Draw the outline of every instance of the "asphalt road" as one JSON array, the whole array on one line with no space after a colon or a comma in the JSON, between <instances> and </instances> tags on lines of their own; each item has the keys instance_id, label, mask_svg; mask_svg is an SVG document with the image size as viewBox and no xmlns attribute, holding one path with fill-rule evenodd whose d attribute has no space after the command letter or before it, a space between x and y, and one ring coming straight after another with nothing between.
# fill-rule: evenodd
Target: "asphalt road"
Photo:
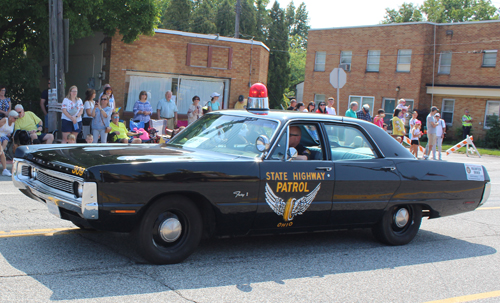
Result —
<instances>
[{"instance_id":1,"label":"asphalt road","mask_svg":"<svg viewBox=\"0 0 500 303\"><path fill-rule=\"evenodd\" d=\"M135 254L132 239L125 234L81 231L68 222L50 215L43 204L26 198L13 185L9 178L0 176L0 302L43 302L47 301L104 302L424 302L436 300L443 302L500 302L500 193L500 158L487 156L482 158L453 155L446 158L458 162L481 163L487 167L493 184L490 199L483 207L473 212L434 220L423 220L421 229L414 241L403 247L387 247L375 241L369 230L341 231L296 235L256 237L216 240L202 244L198 250L182 264L161 266L147 265Z\"/></svg>"}]
</instances>

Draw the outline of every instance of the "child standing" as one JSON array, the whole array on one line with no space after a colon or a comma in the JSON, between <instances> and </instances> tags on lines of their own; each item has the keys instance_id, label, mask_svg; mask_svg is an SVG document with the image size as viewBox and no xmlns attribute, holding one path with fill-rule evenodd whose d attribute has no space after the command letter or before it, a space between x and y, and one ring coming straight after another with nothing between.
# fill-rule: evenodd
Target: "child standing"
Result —
<instances>
[{"instance_id":1,"label":"child standing","mask_svg":"<svg viewBox=\"0 0 500 303\"><path fill-rule=\"evenodd\" d=\"M375 124L382 128L383 128L385 113L385 111L383 109L379 109L378 112L378 114L374 117L373 122Z\"/></svg>"},{"instance_id":2,"label":"child standing","mask_svg":"<svg viewBox=\"0 0 500 303\"><path fill-rule=\"evenodd\" d=\"M418 158L419 140L422 134L420 128L421 130L421 121L417 120L414 123L413 127L410 131L410 138L411 142L410 151L416 158Z\"/></svg>"}]
</instances>

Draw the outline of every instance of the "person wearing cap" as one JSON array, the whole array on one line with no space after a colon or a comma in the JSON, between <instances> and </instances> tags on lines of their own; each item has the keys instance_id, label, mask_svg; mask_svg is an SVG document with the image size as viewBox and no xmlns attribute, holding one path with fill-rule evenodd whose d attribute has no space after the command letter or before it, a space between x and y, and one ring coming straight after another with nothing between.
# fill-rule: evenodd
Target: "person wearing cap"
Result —
<instances>
[{"instance_id":1,"label":"person wearing cap","mask_svg":"<svg viewBox=\"0 0 500 303\"><path fill-rule=\"evenodd\" d=\"M329 97L328 99L328 103L326 107L326 109L327 113L332 115L336 115L336 111L334 105L334 101L336 100L332 97Z\"/></svg>"},{"instance_id":2,"label":"person wearing cap","mask_svg":"<svg viewBox=\"0 0 500 303\"><path fill-rule=\"evenodd\" d=\"M356 113L357 118L363 120L370 122L372 122L372 119L369 112L370 108L368 104L364 104L362 107L362 109Z\"/></svg>"},{"instance_id":3,"label":"person wearing cap","mask_svg":"<svg viewBox=\"0 0 500 303\"><path fill-rule=\"evenodd\" d=\"M358 103L354 101L350 103L350 107L345 113L345 115L346 117L357 118L357 116L356 112L358 108Z\"/></svg>"},{"instance_id":4,"label":"person wearing cap","mask_svg":"<svg viewBox=\"0 0 500 303\"><path fill-rule=\"evenodd\" d=\"M215 92L211 94L211 101L207 102L208 112L215 111L221 109L221 106L218 100L220 96L220 94L216 92Z\"/></svg>"},{"instance_id":5,"label":"person wearing cap","mask_svg":"<svg viewBox=\"0 0 500 303\"><path fill-rule=\"evenodd\" d=\"M437 142L436 127L437 129L438 124L435 120L435 115L438 111L438 109L436 106L432 106L431 111L427 117L426 120L427 133L428 139L428 143L426 147L425 155L424 156L424 160L428 160L430 153ZM434 160L436 160L435 158L434 156Z\"/></svg>"},{"instance_id":6,"label":"person wearing cap","mask_svg":"<svg viewBox=\"0 0 500 303\"><path fill-rule=\"evenodd\" d=\"M243 95L239 95L238 100L235 105L234 108L235 109L246 109L247 105L247 100L245 100Z\"/></svg>"},{"instance_id":7,"label":"person wearing cap","mask_svg":"<svg viewBox=\"0 0 500 303\"><path fill-rule=\"evenodd\" d=\"M171 100L172 98L172 93L169 89L165 94L165 98L161 99L158 103L157 108L157 115L158 119L167 119L167 128L172 130L176 128L178 115L178 109L176 105L175 101Z\"/></svg>"},{"instance_id":8,"label":"person wearing cap","mask_svg":"<svg viewBox=\"0 0 500 303\"><path fill-rule=\"evenodd\" d=\"M438 150L439 161L440 160L442 160L442 144L444 137L446 133L446 125L445 121L441 118L439 112L434 115L436 123L438 124L436 128L436 146L433 147L433 157L435 160L436 156L436 150Z\"/></svg>"},{"instance_id":9,"label":"person wearing cap","mask_svg":"<svg viewBox=\"0 0 500 303\"><path fill-rule=\"evenodd\" d=\"M287 110L291 110L294 111L296 109L297 101L295 98L291 98L290 101L290 105L287 109Z\"/></svg>"},{"instance_id":10,"label":"person wearing cap","mask_svg":"<svg viewBox=\"0 0 500 303\"><path fill-rule=\"evenodd\" d=\"M469 113L468 109L465 109L464 114L462 117L463 136L463 139L466 139L467 135L470 135L470 131L471 129L473 120Z\"/></svg>"}]
</instances>

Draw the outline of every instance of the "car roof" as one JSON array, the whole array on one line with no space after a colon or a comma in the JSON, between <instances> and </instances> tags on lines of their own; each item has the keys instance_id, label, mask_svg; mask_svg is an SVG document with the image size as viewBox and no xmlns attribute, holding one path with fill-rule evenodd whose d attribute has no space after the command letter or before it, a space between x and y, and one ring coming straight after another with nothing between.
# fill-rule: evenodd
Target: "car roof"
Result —
<instances>
[{"instance_id":1,"label":"car roof","mask_svg":"<svg viewBox=\"0 0 500 303\"><path fill-rule=\"evenodd\" d=\"M219 110L208 114L218 114L231 115L243 117L253 117L257 118L277 120L283 125L292 120L311 120L321 122L330 122L344 123L358 126L362 128L370 135L385 157L394 158L408 158L415 159L413 155L410 152L378 126L370 122L354 118L318 113L301 112L286 110L255 111L253 112L245 110Z\"/></svg>"}]
</instances>

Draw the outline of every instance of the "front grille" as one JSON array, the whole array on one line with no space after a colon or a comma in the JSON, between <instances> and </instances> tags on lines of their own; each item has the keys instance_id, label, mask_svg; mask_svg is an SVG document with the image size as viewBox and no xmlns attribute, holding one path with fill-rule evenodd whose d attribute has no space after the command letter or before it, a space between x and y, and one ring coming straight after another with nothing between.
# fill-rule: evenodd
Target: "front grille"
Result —
<instances>
[{"instance_id":1,"label":"front grille","mask_svg":"<svg viewBox=\"0 0 500 303\"><path fill-rule=\"evenodd\" d=\"M25 176L29 176L30 166L27 165L23 165L22 168L22 175Z\"/></svg>"},{"instance_id":2,"label":"front grille","mask_svg":"<svg viewBox=\"0 0 500 303\"><path fill-rule=\"evenodd\" d=\"M37 180L46 185L53 188L72 194L74 194L73 187L73 182L54 177L44 173L40 171L38 171L36 178Z\"/></svg>"}]
</instances>

